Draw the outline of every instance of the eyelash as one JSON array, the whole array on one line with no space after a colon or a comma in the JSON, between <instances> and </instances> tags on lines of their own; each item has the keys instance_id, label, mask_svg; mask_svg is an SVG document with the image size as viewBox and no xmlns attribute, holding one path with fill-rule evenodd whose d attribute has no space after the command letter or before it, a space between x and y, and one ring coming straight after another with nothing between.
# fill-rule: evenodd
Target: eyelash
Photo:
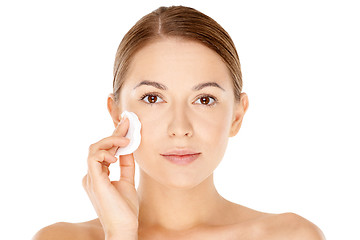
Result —
<instances>
[{"instance_id":1,"label":"eyelash","mask_svg":"<svg viewBox=\"0 0 360 240\"><path fill-rule=\"evenodd\" d=\"M210 105L201 104L199 105L203 105L207 107L212 107L218 103L218 102L217 98L211 95L207 94L201 96L197 99L199 99L203 97L208 97L213 99L215 101ZM150 96L154 96L162 98L162 96L156 93L145 93L144 96L143 94L139 100L141 101L146 97ZM152 105L156 103L148 103L144 102L147 104L148 104Z\"/></svg>"}]
</instances>

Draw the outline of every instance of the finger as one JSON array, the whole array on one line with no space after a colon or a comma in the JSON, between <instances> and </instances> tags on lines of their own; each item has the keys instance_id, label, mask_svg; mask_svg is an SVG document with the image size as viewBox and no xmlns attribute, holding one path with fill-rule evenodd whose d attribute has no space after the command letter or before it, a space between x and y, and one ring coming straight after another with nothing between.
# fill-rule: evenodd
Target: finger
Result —
<instances>
[{"instance_id":1,"label":"finger","mask_svg":"<svg viewBox=\"0 0 360 240\"><path fill-rule=\"evenodd\" d=\"M126 135L130 124L129 119L125 117L118 125L115 129L112 135L115 136L124 136Z\"/></svg>"},{"instance_id":2,"label":"finger","mask_svg":"<svg viewBox=\"0 0 360 240\"><path fill-rule=\"evenodd\" d=\"M102 165L102 171L106 173L107 175L108 177L110 173L109 166L111 165L104 162L102 162L103 167Z\"/></svg>"},{"instance_id":3,"label":"finger","mask_svg":"<svg viewBox=\"0 0 360 240\"><path fill-rule=\"evenodd\" d=\"M98 177L105 173L107 176L107 171L108 167L111 163L115 163L117 160L117 158L109 153L108 151L104 150L100 150L93 155L88 158L88 167L89 173L94 180L98 179Z\"/></svg>"},{"instance_id":4,"label":"finger","mask_svg":"<svg viewBox=\"0 0 360 240\"><path fill-rule=\"evenodd\" d=\"M111 148L108 150L109 153L114 156L116 152L119 147L117 146L115 146ZM128 145L127 143L126 145Z\"/></svg>"},{"instance_id":5,"label":"finger","mask_svg":"<svg viewBox=\"0 0 360 240\"><path fill-rule=\"evenodd\" d=\"M92 144L89 148L89 152L91 153L95 153L99 150L108 150L113 148L113 147L117 148L119 147L123 147L129 144L130 140L130 139L124 137L116 136L111 136L107 137L94 144Z\"/></svg>"},{"instance_id":6,"label":"finger","mask_svg":"<svg viewBox=\"0 0 360 240\"><path fill-rule=\"evenodd\" d=\"M121 137L121 138L125 140L119 145L116 145L112 147L108 150L109 153L114 156L118 148L119 149L121 147L125 147L130 143L130 139L129 138ZM117 137L119 136L115 136L113 137Z\"/></svg>"},{"instance_id":7,"label":"finger","mask_svg":"<svg viewBox=\"0 0 360 240\"><path fill-rule=\"evenodd\" d=\"M125 117L125 118L121 120L117 127L115 129L112 135L113 136L126 136L129 126L130 123L129 122L128 118ZM109 150L110 153L114 155L119 147L120 146L115 146L110 149ZM130 138L129 141L130 143Z\"/></svg>"},{"instance_id":8,"label":"finger","mask_svg":"<svg viewBox=\"0 0 360 240\"><path fill-rule=\"evenodd\" d=\"M121 172L120 177L120 181L124 180L135 186L134 180L135 172L135 164L133 154L129 154L127 155L123 155L119 156L120 168Z\"/></svg>"}]
</instances>

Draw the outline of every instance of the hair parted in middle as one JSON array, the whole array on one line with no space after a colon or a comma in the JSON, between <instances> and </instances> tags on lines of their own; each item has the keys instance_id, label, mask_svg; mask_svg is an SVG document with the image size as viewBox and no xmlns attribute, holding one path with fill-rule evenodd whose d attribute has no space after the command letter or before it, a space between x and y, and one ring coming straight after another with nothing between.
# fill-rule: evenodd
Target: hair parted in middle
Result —
<instances>
[{"instance_id":1,"label":"hair parted in middle","mask_svg":"<svg viewBox=\"0 0 360 240\"><path fill-rule=\"evenodd\" d=\"M242 75L239 57L234 44L230 36L215 20L193 8L181 6L172 6L170 7L161 7L146 15L139 20L124 36L117 50L115 60L113 72L114 76L113 81L113 91L115 102L118 102L121 87L126 77L126 74L133 56L139 50L147 44L162 38L171 37L184 38L182 39L200 42L217 53L226 65L233 80L235 101L239 102L242 88Z\"/></svg>"}]
</instances>

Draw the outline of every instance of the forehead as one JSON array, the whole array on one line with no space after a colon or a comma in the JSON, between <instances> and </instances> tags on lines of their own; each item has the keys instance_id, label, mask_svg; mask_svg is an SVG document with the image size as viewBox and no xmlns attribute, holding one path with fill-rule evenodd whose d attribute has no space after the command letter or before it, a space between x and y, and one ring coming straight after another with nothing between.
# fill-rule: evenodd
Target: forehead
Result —
<instances>
[{"instance_id":1,"label":"forehead","mask_svg":"<svg viewBox=\"0 0 360 240\"><path fill-rule=\"evenodd\" d=\"M231 78L228 69L220 56L213 50L198 42L175 38L162 38L164 39L157 40L143 47L134 55L129 67L127 75L127 80L135 84L140 81L145 79L156 80L168 83L172 81L176 82L181 81L182 83L191 82L196 82L215 81L223 84L221 85L231 84Z\"/></svg>"}]
</instances>

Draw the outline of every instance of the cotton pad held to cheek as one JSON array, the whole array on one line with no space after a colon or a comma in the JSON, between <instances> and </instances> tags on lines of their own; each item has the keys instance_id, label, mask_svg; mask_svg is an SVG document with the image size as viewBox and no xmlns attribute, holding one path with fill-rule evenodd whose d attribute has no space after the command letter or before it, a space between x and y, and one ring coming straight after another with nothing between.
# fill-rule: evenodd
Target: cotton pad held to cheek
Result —
<instances>
[{"instance_id":1,"label":"cotton pad held to cheek","mask_svg":"<svg viewBox=\"0 0 360 240\"><path fill-rule=\"evenodd\" d=\"M121 115L121 117L126 116L129 120L129 127L127 133L125 137L130 139L130 141L128 145L122 148L118 148L117 153L116 151L115 157L117 157L120 155L125 155L133 153L139 146L141 141L141 136L140 132L141 128L141 124L136 114L132 112L124 111Z\"/></svg>"}]
</instances>

